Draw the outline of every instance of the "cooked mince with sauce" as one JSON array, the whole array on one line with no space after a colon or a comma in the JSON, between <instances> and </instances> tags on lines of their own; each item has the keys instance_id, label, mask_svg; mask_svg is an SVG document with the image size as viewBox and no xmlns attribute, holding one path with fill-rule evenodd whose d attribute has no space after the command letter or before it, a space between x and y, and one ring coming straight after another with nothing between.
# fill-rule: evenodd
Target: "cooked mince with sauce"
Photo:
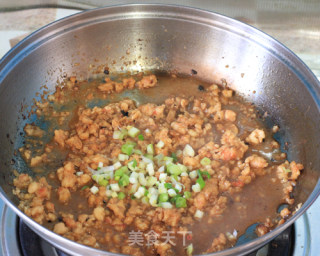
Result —
<instances>
[{"instance_id":1,"label":"cooked mince with sauce","mask_svg":"<svg viewBox=\"0 0 320 256\"><path fill-rule=\"evenodd\" d=\"M36 103L35 113L38 118L24 127L25 144L18 150L33 175L15 171L14 193L20 200L19 208L27 215L54 232L78 243L112 252L133 255L189 255L215 252L233 246L250 225L257 223L255 231L259 237L282 223L296 210L290 207L294 202L292 192L303 166L299 163L286 161L286 154L281 152L279 143L272 138L278 127L267 129L258 117L255 107L246 102L231 89L201 82L193 78L139 73L130 77L112 76L108 71L103 78L79 82L76 77L71 77L61 86L57 86L55 93Z\"/></svg>"}]
</instances>

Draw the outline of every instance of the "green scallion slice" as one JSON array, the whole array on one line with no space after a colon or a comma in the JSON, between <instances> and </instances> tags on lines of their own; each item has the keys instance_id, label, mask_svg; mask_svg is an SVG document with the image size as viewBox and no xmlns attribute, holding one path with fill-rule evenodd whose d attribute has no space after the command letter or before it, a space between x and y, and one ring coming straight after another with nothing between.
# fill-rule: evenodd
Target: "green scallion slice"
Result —
<instances>
[{"instance_id":1,"label":"green scallion slice","mask_svg":"<svg viewBox=\"0 0 320 256\"><path fill-rule=\"evenodd\" d=\"M178 197L175 202L177 208L185 208L187 207L187 203L185 198L181 197Z\"/></svg>"},{"instance_id":2,"label":"green scallion slice","mask_svg":"<svg viewBox=\"0 0 320 256\"><path fill-rule=\"evenodd\" d=\"M167 202L169 200L169 196L168 193L163 193L159 195L159 203L163 202Z\"/></svg>"},{"instance_id":3,"label":"green scallion slice","mask_svg":"<svg viewBox=\"0 0 320 256\"><path fill-rule=\"evenodd\" d=\"M130 144L126 143L127 144L122 145L121 149L122 153L123 153L130 156L132 153L135 145L131 143Z\"/></svg>"},{"instance_id":4,"label":"green scallion slice","mask_svg":"<svg viewBox=\"0 0 320 256\"><path fill-rule=\"evenodd\" d=\"M126 195L124 192L119 192L118 195L118 199L122 200L123 199L127 196Z\"/></svg>"}]
</instances>

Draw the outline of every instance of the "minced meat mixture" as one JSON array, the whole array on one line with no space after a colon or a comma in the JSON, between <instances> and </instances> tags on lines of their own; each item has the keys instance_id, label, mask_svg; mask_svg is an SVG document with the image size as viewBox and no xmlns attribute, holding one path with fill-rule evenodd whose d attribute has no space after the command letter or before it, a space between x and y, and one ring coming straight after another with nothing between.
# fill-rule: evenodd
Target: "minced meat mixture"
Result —
<instances>
[{"instance_id":1,"label":"minced meat mixture","mask_svg":"<svg viewBox=\"0 0 320 256\"><path fill-rule=\"evenodd\" d=\"M63 87L58 87L55 93L37 104L36 114L46 120L57 121L49 128L45 129L34 123L27 124L24 129L27 142L19 151L30 168L36 173L32 176L16 172L14 193L20 200L19 208L37 222L44 225L58 234L82 244L113 252L134 255L188 255L218 251L234 245L247 226L259 221L256 231L259 237L283 222L291 213L290 207L294 202L291 193L303 167L300 163L286 161L271 133L257 119L256 111L252 105L245 103L230 89L204 84L177 89L175 95L168 95L162 103L141 103L129 98L119 98L99 106L88 106L87 102L97 98L103 99L132 90L142 94L161 88L161 78L154 75L139 76L115 80L106 77L104 81L80 82L73 76ZM177 80L187 84L188 78L173 78L166 79L172 88ZM288 206L277 212L276 206L284 203ZM46 133L52 139L46 140ZM273 131L279 130L274 126ZM153 97L157 97L156 90Z\"/></svg>"}]
</instances>

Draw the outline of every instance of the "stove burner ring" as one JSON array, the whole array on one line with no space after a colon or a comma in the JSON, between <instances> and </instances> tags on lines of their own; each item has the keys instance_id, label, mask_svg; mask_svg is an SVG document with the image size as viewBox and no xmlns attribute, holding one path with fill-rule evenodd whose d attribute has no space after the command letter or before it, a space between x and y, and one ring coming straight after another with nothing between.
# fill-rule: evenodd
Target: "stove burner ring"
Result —
<instances>
[{"instance_id":1,"label":"stove burner ring","mask_svg":"<svg viewBox=\"0 0 320 256\"><path fill-rule=\"evenodd\" d=\"M19 218L18 225L18 236L20 248L23 256L69 256L69 255L52 246L38 235L31 229Z\"/></svg>"}]
</instances>

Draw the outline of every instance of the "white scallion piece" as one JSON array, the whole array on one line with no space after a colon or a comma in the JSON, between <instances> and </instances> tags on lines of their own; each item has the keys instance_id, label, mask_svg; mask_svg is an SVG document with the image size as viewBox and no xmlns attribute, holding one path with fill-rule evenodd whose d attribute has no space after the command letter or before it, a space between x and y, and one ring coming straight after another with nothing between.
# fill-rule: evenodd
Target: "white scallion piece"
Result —
<instances>
[{"instance_id":1,"label":"white scallion piece","mask_svg":"<svg viewBox=\"0 0 320 256\"><path fill-rule=\"evenodd\" d=\"M192 171L189 173L189 177L192 179L193 179L197 178L198 174L197 175L197 171Z\"/></svg>"},{"instance_id":2,"label":"white scallion piece","mask_svg":"<svg viewBox=\"0 0 320 256\"><path fill-rule=\"evenodd\" d=\"M175 190L173 189L169 189L168 192L169 196L172 197L176 196L177 194Z\"/></svg>"},{"instance_id":3,"label":"white scallion piece","mask_svg":"<svg viewBox=\"0 0 320 256\"><path fill-rule=\"evenodd\" d=\"M121 131L114 131L113 135L113 139L121 139L122 135Z\"/></svg>"},{"instance_id":4,"label":"white scallion piece","mask_svg":"<svg viewBox=\"0 0 320 256\"><path fill-rule=\"evenodd\" d=\"M158 195L158 190L156 188L152 187L151 186L148 190L149 192L148 196L150 197L152 195Z\"/></svg>"},{"instance_id":5,"label":"white scallion piece","mask_svg":"<svg viewBox=\"0 0 320 256\"><path fill-rule=\"evenodd\" d=\"M151 187L156 184L157 180L157 178L153 176L149 176L147 179L147 186L150 187Z\"/></svg>"},{"instance_id":6,"label":"white scallion piece","mask_svg":"<svg viewBox=\"0 0 320 256\"><path fill-rule=\"evenodd\" d=\"M112 198L114 198L118 197L118 196L117 192L113 191L111 194Z\"/></svg>"},{"instance_id":7,"label":"white scallion piece","mask_svg":"<svg viewBox=\"0 0 320 256\"><path fill-rule=\"evenodd\" d=\"M171 209L173 207L171 203L169 202L162 202L160 205L161 207L167 209Z\"/></svg>"},{"instance_id":8,"label":"white scallion piece","mask_svg":"<svg viewBox=\"0 0 320 256\"><path fill-rule=\"evenodd\" d=\"M140 132L140 130L135 127L131 127L128 131L128 135L133 138L137 136Z\"/></svg>"},{"instance_id":9,"label":"white scallion piece","mask_svg":"<svg viewBox=\"0 0 320 256\"><path fill-rule=\"evenodd\" d=\"M122 166L120 162L119 161L113 164L113 165L115 169L116 170L120 168Z\"/></svg>"},{"instance_id":10,"label":"white scallion piece","mask_svg":"<svg viewBox=\"0 0 320 256\"><path fill-rule=\"evenodd\" d=\"M161 182L165 182L167 178L167 173L161 173L160 172L159 179Z\"/></svg>"},{"instance_id":11,"label":"white scallion piece","mask_svg":"<svg viewBox=\"0 0 320 256\"><path fill-rule=\"evenodd\" d=\"M152 163L154 162L150 159L142 155L141 158L142 156L142 161L146 163L146 164L151 163Z\"/></svg>"},{"instance_id":12,"label":"white scallion piece","mask_svg":"<svg viewBox=\"0 0 320 256\"><path fill-rule=\"evenodd\" d=\"M145 188L141 186L140 186L137 192L135 193L134 194L135 197L139 199L144 196L145 190Z\"/></svg>"},{"instance_id":13,"label":"white scallion piece","mask_svg":"<svg viewBox=\"0 0 320 256\"><path fill-rule=\"evenodd\" d=\"M180 193L182 190L182 185L178 183L175 185L175 187Z\"/></svg>"},{"instance_id":14,"label":"white scallion piece","mask_svg":"<svg viewBox=\"0 0 320 256\"><path fill-rule=\"evenodd\" d=\"M201 219L203 217L204 213L203 211L199 210L197 210L194 216L197 218Z\"/></svg>"},{"instance_id":15,"label":"white scallion piece","mask_svg":"<svg viewBox=\"0 0 320 256\"><path fill-rule=\"evenodd\" d=\"M82 173L84 172L80 171L75 173L77 174L75 175L80 176L84 174Z\"/></svg>"},{"instance_id":16,"label":"white scallion piece","mask_svg":"<svg viewBox=\"0 0 320 256\"><path fill-rule=\"evenodd\" d=\"M154 175L154 168L153 163L148 163L146 169L149 175L152 176Z\"/></svg>"},{"instance_id":17,"label":"white scallion piece","mask_svg":"<svg viewBox=\"0 0 320 256\"><path fill-rule=\"evenodd\" d=\"M107 197L111 197L112 195L112 191L110 190L106 190L106 195Z\"/></svg>"},{"instance_id":18,"label":"white scallion piece","mask_svg":"<svg viewBox=\"0 0 320 256\"><path fill-rule=\"evenodd\" d=\"M137 184L138 182L139 174L135 172L132 172L129 178L129 182L132 184Z\"/></svg>"},{"instance_id":19,"label":"white scallion piece","mask_svg":"<svg viewBox=\"0 0 320 256\"><path fill-rule=\"evenodd\" d=\"M157 206L158 194L152 194L149 199L149 201L150 205L156 207Z\"/></svg>"},{"instance_id":20,"label":"white scallion piece","mask_svg":"<svg viewBox=\"0 0 320 256\"><path fill-rule=\"evenodd\" d=\"M125 161L129 159L129 156L124 154L119 154L118 157L119 161Z\"/></svg>"},{"instance_id":21,"label":"white scallion piece","mask_svg":"<svg viewBox=\"0 0 320 256\"><path fill-rule=\"evenodd\" d=\"M111 190L117 192L119 192L120 191L120 187L119 187L118 183L114 183L116 184L110 184Z\"/></svg>"},{"instance_id":22,"label":"white scallion piece","mask_svg":"<svg viewBox=\"0 0 320 256\"><path fill-rule=\"evenodd\" d=\"M163 173L165 170L165 166L161 166L158 170L158 172Z\"/></svg>"},{"instance_id":23,"label":"white scallion piece","mask_svg":"<svg viewBox=\"0 0 320 256\"><path fill-rule=\"evenodd\" d=\"M186 251L187 249L187 254L188 256L192 256L193 252L193 244L190 244L188 245Z\"/></svg>"},{"instance_id":24,"label":"white scallion piece","mask_svg":"<svg viewBox=\"0 0 320 256\"><path fill-rule=\"evenodd\" d=\"M138 179L140 184L144 186L147 186L147 181L143 173L139 173L139 178Z\"/></svg>"},{"instance_id":25,"label":"white scallion piece","mask_svg":"<svg viewBox=\"0 0 320 256\"><path fill-rule=\"evenodd\" d=\"M103 163L101 162L99 162L98 165L99 168L102 168L103 167Z\"/></svg>"},{"instance_id":26,"label":"white scallion piece","mask_svg":"<svg viewBox=\"0 0 320 256\"><path fill-rule=\"evenodd\" d=\"M164 143L164 142L160 140L157 144L156 147L159 148L163 148L165 144Z\"/></svg>"},{"instance_id":27,"label":"white scallion piece","mask_svg":"<svg viewBox=\"0 0 320 256\"><path fill-rule=\"evenodd\" d=\"M237 233L238 235L237 230L234 229L233 234L234 237L237 238Z\"/></svg>"},{"instance_id":28,"label":"white scallion piece","mask_svg":"<svg viewBox=\"0 0 320 256\"><path fill-rule=\"evenodd\" d=\"M96 194L99 190L99 188L95 186L92 186L90 189L91 193Z\"/></svg>"},{"instance_id":29,"label":"white scallion piece","mask_svg":"<svg viewBox=\"0 0 320 256\"><path fill-rule=\"evenodd\" d=\"M195 192L200 192L201 191L201 187L200 187L199 183L194 184L196 185L192 185L192 190Z\"/></svg>"},{"instance_id":30,"label":"white scallion piece","mask_svg":"<svg viewBox=\"0 0 320 256\"><path fill-rule=\"evenodd\" d=\"M159 194L166 193L167 193L167 189L165 188L164 183L160 183L158 187L158 190Z\"/></svg>"},{"instance_id":31,"label":"white scallion piece","mask_svg":"<svg viewBox=\"0 0 320 256\"><path fill-rule=\"evenodd\" d=\"M183 150L183 156L185 156L194 157L195 153L194 149L193 149L188 143Z\"/></svg>"}]
</instances>

